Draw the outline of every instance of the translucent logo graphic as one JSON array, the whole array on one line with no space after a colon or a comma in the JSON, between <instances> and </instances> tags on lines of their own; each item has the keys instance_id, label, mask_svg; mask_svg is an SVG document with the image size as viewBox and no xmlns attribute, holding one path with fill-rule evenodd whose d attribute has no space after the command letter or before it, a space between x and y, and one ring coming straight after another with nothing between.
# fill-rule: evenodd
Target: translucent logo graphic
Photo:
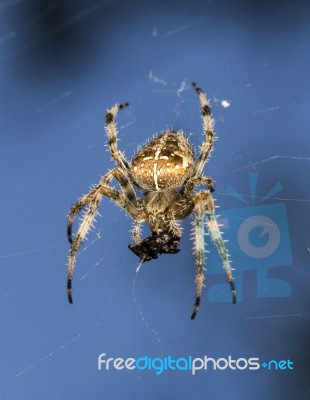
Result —
<instances>
[{"instance_id":1,"label":"translucent logo graphic","mask_svg":"<svg viewBox=\"0 0 310 400\"><path fill-rule=\"evenodd\" d=\"M250 270L256 270L257 278L255 290L258 297L291 297L291 288L289 283L282 279L269 278L268 274L270 268L291 265L292 259L289 233L285 203L275 201L271 204L265 203L276 194L283 190L282 184L278 183L273 186L263 198L257 198L256 193L258 174L249 173L249 196L241 195L231 186L227 187L225 192L241 202L243 206L239 208L229 209L220 209L220 215L218 219L224 233L224 237L229 239L227 246L231 255L232 265L235 269L234 274L236 282L238 303L243 300L242 272ZM209 289L209 301L231 301L227 288L226 283L213 285ZM219 259L214 257L213 252L208 254L208 275L221 273L222 268Z\"/></svg>"}]
</instances>

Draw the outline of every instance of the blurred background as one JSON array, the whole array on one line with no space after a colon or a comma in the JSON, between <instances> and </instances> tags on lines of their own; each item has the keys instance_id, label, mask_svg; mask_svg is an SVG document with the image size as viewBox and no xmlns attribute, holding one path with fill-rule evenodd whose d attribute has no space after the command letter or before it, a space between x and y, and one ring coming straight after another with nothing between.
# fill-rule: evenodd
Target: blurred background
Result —
<instances>
[{"instance_id":1,"label":"blurred background","mask_svg":"<svg viewBox=\"0 0 310 400\"><path fill-rule=\"evenodd\" d=\"M305 1L195 0L191 1L153 0L60 1L4 0L0 2L1 131L0 136L1 211L0 248L0 399L132 399L186 399L200 396L218 399L310 399L309 378L309 284L309 169L310 163L308 130L309 90L309 4ZM146 265L136 274L138 258L129 251L131 220L110 201L103 199L95 227L79 252L73 284L74 305L69 306L66 296L66 267L69 245L66 238L66 219L69 207L113 166L103 128L106 109L121 101L130 101L130 107L120 113L118 120L119 145L129 159L146 140L166 128L183 129L197 149L203 140L198 97L190 84L197 81L210 98L218 140L205 170L216 182L215 194L235 272L239 303L231 305L228 285L215 249L207 235L208 263L201 307L195 322L190 320L195 290L195 268L190 237L191 219L185 220L180 254L162 256ZM259 358L261 363L271 360L292 360L294 369L249 371L217 370L201 371L194 376L185 371L167 371L157 377L153 371L97 371L97 358L101 352L110 357L208 357ZM144 237L150 233L145 226Z\"/></svg>"}]
</instances>

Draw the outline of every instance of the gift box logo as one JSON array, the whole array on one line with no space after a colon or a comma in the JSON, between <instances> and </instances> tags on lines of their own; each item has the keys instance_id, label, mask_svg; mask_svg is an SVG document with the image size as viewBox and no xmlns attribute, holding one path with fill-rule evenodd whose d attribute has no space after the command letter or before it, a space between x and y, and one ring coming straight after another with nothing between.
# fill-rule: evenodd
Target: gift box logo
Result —
<instances>
[{"instance_id":1,"label":"gift box logo","mask_svg":"<svg viewBox=\"0 0 310 400\"><path fill-rule=\"evenodd\" d=\"M250 192L248 196L241 195L231 186L227 187L225 192L243 203L243 207L225 210L220 209L218 220L222 227L224 238L229 240L227 247L231 256L237 290L237 301L241 303L243 295L242 272L256 269L257 277L256 285L252 289L256 291L257 297L291 297L291 287L286 280L270 278L268 272L270 268L291 265L292 259L288 224L285 204L280 202L265 204L270 199L276 194L283 190L282 184L278 183L261 199L256 196L258 173L249 173ZM227 284L215 284L209 288L209 301L231 301ZM208 275L221 273L222 266L219 259L211 251L208 255Z\"/></svg>"}]
</instances>

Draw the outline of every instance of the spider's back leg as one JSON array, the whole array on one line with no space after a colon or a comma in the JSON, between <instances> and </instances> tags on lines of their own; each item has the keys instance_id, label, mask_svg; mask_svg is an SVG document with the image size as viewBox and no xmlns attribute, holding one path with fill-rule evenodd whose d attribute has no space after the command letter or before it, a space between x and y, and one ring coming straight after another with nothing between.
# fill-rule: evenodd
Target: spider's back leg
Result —
<instances>
[{"instance_id":1,"label":"spider's back leg","mask_svg":"<svg viewBox=\"0 0 310 400\"><path fill-rule=\"evenodd\" d=\"M222 262L228 282L229 282L232 296L232 302L236 304L236 292L234 280L232 275L232 271L228 257L228 253L216 219L214 203L211 194L208 192L201 192L194 196L194 228L195 250L197 270L196 283L196 299L191 319L194 319L198 311L200 303L204 277L203 270L205 267L205 244L204 240L205 232L205 225L207 225L211 236Z\"/></svg>"}]
</instances>

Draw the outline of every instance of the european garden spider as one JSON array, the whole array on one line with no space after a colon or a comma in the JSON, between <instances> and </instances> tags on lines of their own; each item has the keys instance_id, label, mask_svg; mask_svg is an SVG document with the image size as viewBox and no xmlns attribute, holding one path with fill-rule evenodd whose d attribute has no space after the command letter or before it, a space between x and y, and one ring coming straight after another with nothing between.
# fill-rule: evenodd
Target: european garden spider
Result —
<instances>
[{"instance_id":1,"label":"european garden spider","mask_svg":"<svg viewBox=\"0 0 310 400\"><path fill-rule=\"evenodd\" d=\"M117 104L106 113L106 130L110 152L116 167L104 175L98 184L94 187L73 206L69 212L67 232L71 247L68 265L68 272L67 291L69 303L72 303L72 280L77 251L92 226L102 197L106 196L112 200L132 217L134 221L132 236L136 246L128 246L140 259L141 263L157 258L158 254L167 253L172 254L179 251L178 246L182 233L180 227L180 221L194 212L193 227L195 246L195 260L197 268L196 283L196 299L191 319L194 319L199 308L204 279L205 255L205 232L207 227L222 261L231 290L233 303L236 303L236 291L226 248L216 219L214 202L211 194L214 190L213 180L209 177L202 175L204 166L210 155L214 143L213 122L209 103L205 95L197 84L192 83L200 99L205 139L202 144L198 158L195 160L193 148L182 131L167 130L150 140L129 163L117 146L116 116L120 110L128 105L128 103ZM87 206L86 210L76 234L72 240L72 225L77 214ZM143 221L148 222L152 234L143 241L140 236L140 226ZM118 182L121 191L117 190L109 184L113 178ZM202 185L206 187L205 191L194 192L195 185ZM142 193L144 197L137 196L136 190Z\"/></svg>"}]
</instances>

